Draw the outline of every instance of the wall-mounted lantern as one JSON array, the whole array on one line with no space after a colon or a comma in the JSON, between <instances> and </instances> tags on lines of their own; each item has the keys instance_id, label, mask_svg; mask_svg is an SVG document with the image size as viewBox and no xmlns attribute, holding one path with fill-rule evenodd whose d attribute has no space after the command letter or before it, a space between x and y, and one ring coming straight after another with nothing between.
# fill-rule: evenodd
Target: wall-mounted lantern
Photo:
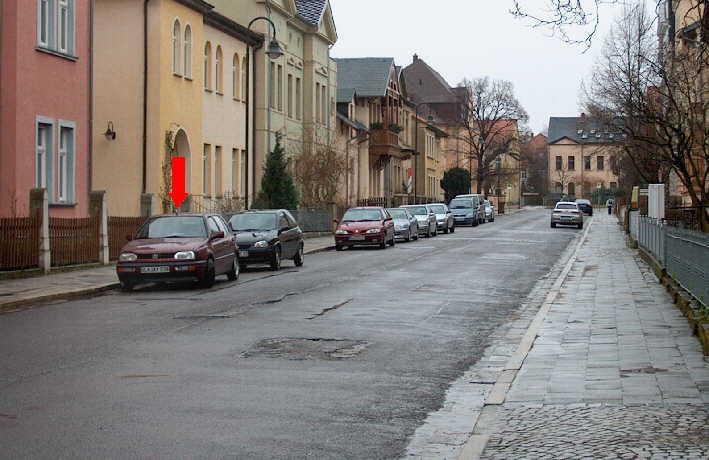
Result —
<instances>
[{"instance_id":1,"label":"wall-mounted lantern","mask_svg":"<svg viewBox=\"0 0 709 460\"><path fill-rule=\"evenodd\" d=\"M114 129L113 122L109 120L107 129L104 134L108 141L109 140L115 140L116 138L116 133Z\"/></svg>"}]
</instances>

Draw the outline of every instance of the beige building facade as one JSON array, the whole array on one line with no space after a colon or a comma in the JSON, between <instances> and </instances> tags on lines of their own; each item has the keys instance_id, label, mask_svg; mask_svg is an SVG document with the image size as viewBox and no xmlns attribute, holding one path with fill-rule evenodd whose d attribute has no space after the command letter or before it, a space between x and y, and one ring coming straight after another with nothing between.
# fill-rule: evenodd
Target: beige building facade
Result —
<instances>
[{"instance_id":1,"label":"beige building facade","mask_svg":"<svg viewBox=\"0 0 709 460\"><path fill-rule=\"evenodd\" d=\"M237 22L247 25L257 17L267 17L273 22L277 41L285 53L277 59L269 59L265 46L246 56L253 70L254 82L253 113L254 134L253 145L253 159L249 159L248 174L252 179L249 184L249 200L253 200L259 189L267 155L274 147L276 133L282 136L286 153L291 158L295 157L316 139L320 142L334 143L336 120L337 65L330 57L330 46L336 42L337 36L329 1L311 2L312 8L299 8L294 0L247 0L236 2L232 0L215 0L211 1L219 13ZM256 20L250 28L266 36L266 46L274 34L270 25L266 20Z\"/></svg>"},{"instance_id":2,"label":"beige building facade","mask_svg":"<svg viewBox=\"0 0 709 460\"><path fill-rule=\"evenodd\" d=\"M550 121L548 141L549 145L549 190L552 194L577 198L588 198L599 191L615 192L618 187L618 177L614 171L615 157L620 153L618 143L623 136L616 130L583 115L579 117L552 117Z\"/></svg>"}]
</instances>

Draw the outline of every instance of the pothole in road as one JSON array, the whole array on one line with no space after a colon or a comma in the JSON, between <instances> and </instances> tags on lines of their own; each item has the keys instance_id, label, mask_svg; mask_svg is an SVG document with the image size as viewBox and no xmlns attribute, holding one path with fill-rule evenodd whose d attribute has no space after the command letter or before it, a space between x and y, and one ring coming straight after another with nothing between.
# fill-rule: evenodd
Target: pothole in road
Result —
<instances>
[{"instance_id":1,"label":"pothole in road","mask_svg":"<svg viewBox=\"0 0 709 460\"><path fill-rule=\"evenodd\" d=\"M261 356L275 358L283 358L291 360L340 360L353 358L360 354L370 343L364 341L324 338L291 338L279 337L264 339L258 342L249 350L240 354L244 358L257 357Z\"/></svg>"}]
</instances>

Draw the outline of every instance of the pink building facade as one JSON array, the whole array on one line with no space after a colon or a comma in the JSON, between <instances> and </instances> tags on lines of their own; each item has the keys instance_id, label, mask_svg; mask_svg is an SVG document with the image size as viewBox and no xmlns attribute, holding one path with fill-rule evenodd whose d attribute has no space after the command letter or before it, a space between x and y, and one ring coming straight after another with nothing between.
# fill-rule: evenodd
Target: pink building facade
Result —
<instances>
[{"instance_id":1,"label":"pink building facade","mask_svg":"<svg viewBox=\"0 0 709 460\"><path fill-rule=\"evenodd\" d=\"M38 187L48 188L50 215L56 217L82 217L88 215L90 180L90 37L91 23L90 0L0 0L0 216L27 216L29 212L29 190Z\"/></svg>"}]
</instances>

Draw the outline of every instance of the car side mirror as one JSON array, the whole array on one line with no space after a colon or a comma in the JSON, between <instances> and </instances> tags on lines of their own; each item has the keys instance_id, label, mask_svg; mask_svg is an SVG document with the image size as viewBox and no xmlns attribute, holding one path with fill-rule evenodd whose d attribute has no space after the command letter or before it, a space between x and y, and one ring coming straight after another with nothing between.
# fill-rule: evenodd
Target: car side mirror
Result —
<instances>
[{"instance_id":1,"label":"car side mirror","mask_svg":"<svg viewBox=\"0 0 709 460\"><path fill-rule=\"evenodd\" d=\"M333 218L333 223L338 224L339 224L340 220L339 222L339 219L335 218L334 220Z\"/></svg>"},{"instance_id":2,"label":"car side mirror","mask_svg":"<svg viewBox=\"0 0 709 460\"><path fill-rule=\"evenodd\" d=\"M133 239L133 235L129 233L130 234L126 234L126 240L128 241L132 241Z\"/></svg>"},{"instance_id":3,"label":"car side mirror","mask_svg":"<svg viewBox=\"0 0 709 460\"><path fill-rule=\"evenodd\" d=\"M387 221L391 221L393 220L392 217L387 217L385 218L385 222Z\"/></svg>"},{"instance_id":4,"label":"car side mirror","mask_svg":"<svg viewBox=\"0 0 709 460\"><path fill-rule=\"evenodd\" d=\"M215 239L224 238L225 235L223 231L216 231L218 232L213 232L210 239Z\"/></svg>"},{"instance_id":5,"label":"car side mirror","mask_svg":"<svg viewBox=\"0 0 709 460\"><path fill-rule=\"evenodd\" d=\"M278 233L280 234L286 231L290 230L289 227L285 226L280 228Z\"/></svg>"}]
</instances>

